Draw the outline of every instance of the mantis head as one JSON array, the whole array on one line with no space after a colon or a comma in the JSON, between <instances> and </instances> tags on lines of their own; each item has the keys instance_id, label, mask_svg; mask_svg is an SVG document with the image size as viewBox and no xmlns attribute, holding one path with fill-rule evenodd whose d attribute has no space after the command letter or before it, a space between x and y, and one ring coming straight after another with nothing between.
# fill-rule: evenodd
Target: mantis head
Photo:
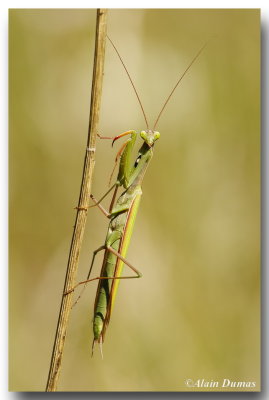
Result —
<instances>
[{"instance_id":1,"label":"mantis head","mask_svg":"<svg viewBox=\"0 0 269 400\"><path fill-rule=\"evenodd\" d=\"M146 142L149 147L152 147L156 140L160 138L160 133L157 131L149 130L145 130L147 131L141 131L140 135L142 139Z\"/></svg>"}]
</instances>

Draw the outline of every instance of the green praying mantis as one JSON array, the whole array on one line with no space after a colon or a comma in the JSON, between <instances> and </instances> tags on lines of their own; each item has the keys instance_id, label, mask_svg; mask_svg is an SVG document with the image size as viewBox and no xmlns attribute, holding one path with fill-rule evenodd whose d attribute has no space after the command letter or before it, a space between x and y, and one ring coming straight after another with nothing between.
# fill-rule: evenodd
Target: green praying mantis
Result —
<instances>
[{"instance_id":1,"label":"green praying mantis","mask_svg":"<svg viewBox=\"0 0 269 400\"><path fill-rule=\"evenodd\" d=\"M94 251L90 268L87 278L83 281L78 283L72 290L84 283L84 290L87 283L92 281L99 280L94 306L92 354L95 343L98 343L102 354L102 347L114 304L119 282L122 279L140 278L142 274L125 258L131 238L135 221L141 198L142 192L141 186L148 166L152 158L154 145L156 141L160 138L160 133L155 130L161 116L166 106L177 87L183 78L204 48L206 44L200 49L180 77L164 103L157 117L152 129L150 129L145 112L136 89L128 71L116 47L109 37L108 38L116 52L127 74L136 96L143 114L147 129L140 132L140 137L143 141L138 153L135 161L132 165L131 159L132 151L138 135L134 130L127 131L115 137L104 137L97 135L102 139L112 139L112 147L115 141L127 135L130 135L129 139L123 144L117 154L113 172L119 160L119 168L116 182L110 188L98 202L91 194L94 205L98 207L109 220L108 230L104 244ZM90 278L96 254L104 250L104 256L100 276L94 278ZM114 191L108 212L100 203L114 188ZM131 276L123 276L122 271L124 263L135 273ZM118 188L122 188L123 192L117 197ZM80 299L82 292L75 303Z\"/></svg>"}]
</instances>

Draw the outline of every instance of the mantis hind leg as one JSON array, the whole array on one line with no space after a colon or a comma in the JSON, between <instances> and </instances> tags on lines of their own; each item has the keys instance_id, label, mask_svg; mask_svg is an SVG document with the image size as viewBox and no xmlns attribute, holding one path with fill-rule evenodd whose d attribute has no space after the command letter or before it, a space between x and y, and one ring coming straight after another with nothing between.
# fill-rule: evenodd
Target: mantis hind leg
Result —
<instances>
[{"instance_id":1,"label":"mantis hind leg","mask_svg":"<svg viewBox=\"0 0 269 400\"><path fill-rule=\"evenodd\" d=\"M95 258L98 252L106 248L106 247L107 246L103 245L101 246L93 252L93 255L89 272L88 273L86 281L83 281L76 284L73 288L63 294L66 295L72 292L80 285L84 283L84 286L81 291L78 297L72 306L72 308L75 306L81 297L86 287L86 284L90 281L89 279L94 263Z\"/></svg>"},{"instance_id":2,"label":"mantis hind leg","mask_svg":"<svg viewBox=\"0 0 269 400\"><path fill-rule=\"evenodd\" d=\"M97 280L108 280L125 279L129 279L138 278L142 277L142 273L138 270L126 259L123 256L110 246L104 245L103 245L96 249L93 253L93 255L89 272L87 276L86 280L77 283L74 287L64 294L65 296L73 291L79 286L83 284L84 286L81 291L78 297L72 306L73 307L75 306L81 297L86 287L87 283ZM90 279L91 272L94 264L95 258L98 252L103 251L101 250L106 250L112 253L113 254L132 270L135 274L136 275L130 276L122 276L114 277L100 276L93 278Z\"/></svg>"}]
</instances>

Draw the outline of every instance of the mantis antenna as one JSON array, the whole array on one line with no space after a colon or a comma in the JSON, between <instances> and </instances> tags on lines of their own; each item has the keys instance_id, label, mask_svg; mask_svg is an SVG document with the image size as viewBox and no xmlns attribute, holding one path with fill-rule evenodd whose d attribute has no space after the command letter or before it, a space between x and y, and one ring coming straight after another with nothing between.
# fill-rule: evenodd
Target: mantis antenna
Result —
<instances>
[{"instance_id":1,"label":"mantis antenna","mask_svg":"<svg viewBox=\"0 0 269 400\"><path fill-rule=\"evenodd\" d=\"M180 77L176 84L172 90L164 103L164 104L160 111L154 124L153 131L154 131L165 108L172 96L174 92L183 78L196 60L204 49L207 44L207 41L200 49L187 67L183 73Z\"/></svg>"},{"instance_id":2,"label":"mantis antenna","mask_svg":"<svg viewBox=\"0 0 269 400\"><path fill-rule=\"evenodd\" d=\"M143 106L137 91L131 77L127 69L127 68L124 63L123 60L120 55L116 47L112 41L107 34L108 41L109 40L116 52L126 72L134 90L139 103L144 117L146 123L147 129L149 129L149 125L147 119Z\"/></svg>"},{"instance_id":3,"label":"mantis antenna","mask_svg":"<svg viewBox=\"0 0 269 400\"><path fill-rule=\"evenodd\" d=\"M153 127L153 131L154 131L164 110L166 107L174 92L188 71L199 56L206 46L208 42L206 42L200 49L192 60L178 80L176 84L168 96L161 109L157 117ZM146 123L147 129L149 129L149 125L147 119L143 106L137 91L130 75L125 64L116 47L107 34L107 37L111 44L115 50L124 68L131 83L137 98L143 114Z\"/></svg>"}]
</instances>

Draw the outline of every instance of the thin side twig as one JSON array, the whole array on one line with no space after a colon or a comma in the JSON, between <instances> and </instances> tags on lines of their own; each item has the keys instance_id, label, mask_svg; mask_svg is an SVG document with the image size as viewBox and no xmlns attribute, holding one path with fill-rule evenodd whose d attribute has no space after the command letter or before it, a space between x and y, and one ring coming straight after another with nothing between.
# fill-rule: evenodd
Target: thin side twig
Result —
<instances>
[{"instance_id":1,"label":"thin side twig","mask_svg":"<svg viewBox=\"0 0 269 400\"><path fill-rule=\"evenodd\" d=\"M73 292L64 295L74 287L76 278L79 258L87 217L87 209L89 205L92 179L95 161L95 151L97 131L101 98L104 65L107 19L107 9L98 9L97 14L94 61L89 124L87 143L79 200L73 234L70 248L64 287L57 326L48 379L46 389L46 391L56 391L59 377L69 316L71 309Z\"/></svg>"}]
</instances>

